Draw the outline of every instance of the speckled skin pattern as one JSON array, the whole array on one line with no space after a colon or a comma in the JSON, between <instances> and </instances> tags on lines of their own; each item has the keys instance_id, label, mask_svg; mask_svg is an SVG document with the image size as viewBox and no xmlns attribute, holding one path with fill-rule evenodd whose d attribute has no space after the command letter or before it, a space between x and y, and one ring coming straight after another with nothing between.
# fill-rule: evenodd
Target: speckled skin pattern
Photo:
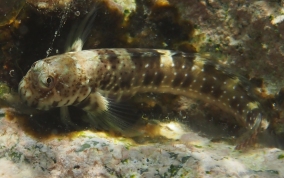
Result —
<instances>
[{"instance_id":1,"label":"speckled skin pattern","mask_svg":"<svg viewBox=\"0 0 284 178\"><path fill-rule=\"evenodd\" d=\"M54 107L59 107L72 105L80 107L87 111L107 111L108 107L108 97L118 101L132 96L136 93L141 92L171 93L205 101L219 107L235 116L239 124L250 129L254 127L257 123L266 129L268 125L265 117L262 113L261 105L254 93L256 89L250 83L246 78L234 75L219 66L208 61L195 54L189 54L177 51L145 49L95 49L75 52L70 52L40 60L34 63L26 75L19 84L19 93L22 99L29 105L42 110L48 110Z\"/></svg>"}]
</instances>

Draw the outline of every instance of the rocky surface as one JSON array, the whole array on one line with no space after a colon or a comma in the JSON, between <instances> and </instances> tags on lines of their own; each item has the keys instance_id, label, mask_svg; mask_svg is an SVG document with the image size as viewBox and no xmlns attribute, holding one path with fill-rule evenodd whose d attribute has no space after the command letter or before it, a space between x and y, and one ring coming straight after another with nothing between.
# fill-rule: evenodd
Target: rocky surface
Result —
<instances>
[{"instance_id":1,"label":"rocky surface","mask_svg":"<svg viewBox=\"0 0 284 178\"><path fill-rule=\"evenodd\" d=\"M1 166L0 177L11 177L15 178L20 177L38 177L42 178L49 177L284 177L284 151L276 148L253 148L244 152L234 150L234 146L221 141L219 142L212 142L207 138L199 136L191 130L183 129L182 125L173 122L163 125L159 135L164 137L164 141L153 143L136 144L132 139L108 136L104 133L85 131L75 132L60 136L52 137L48 139L35 138L26 134L21 127L18 118L9 116L2 117L0 121L0 162ZM166 137L171 137L175 139L166 139Z\"/></svg>"}]
</instances>

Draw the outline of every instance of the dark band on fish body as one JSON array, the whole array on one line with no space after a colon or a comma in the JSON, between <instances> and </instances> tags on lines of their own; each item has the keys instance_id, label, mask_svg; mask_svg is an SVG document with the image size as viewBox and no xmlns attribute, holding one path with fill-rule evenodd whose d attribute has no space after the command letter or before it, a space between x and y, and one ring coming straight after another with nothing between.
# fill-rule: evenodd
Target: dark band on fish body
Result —
<instances>
[{"instance_id":1,"label":"dark band on fish body","mask_svg":"<svg viewBox=\"0 0 284 178\"><path fill-rule=\"evenodd\" d=\"M106 49L104 50L102 55L100 55L101 57L101 61L107 65L110 65L112 70L116 70L118 65L119 65L120 61L120 59L119 59L117 54L112 50L108 49Z\"/></svg>"},{"instance_id":2,"label":"dark band on fish body","mask_svg":"<svg viewBox=\"0 0 284 178\"><path fill-rule=\"evenodd\" d=\"M155 76L155 72L152 70L146 70L145 74L144 72L145 76L143 81L143 85L148 86L146 85L150 85L153 80Z\"/></svg>"},{"instance_id":3,"label":"dark band on fish body","mask_svg":"<svg viewBox=\"0 0 284 178\"><path fill-rule=\"evenodd\" d=\"M230 104L229 102L230 105L233 109L238 111L239 107L240 109L240 104L241 102L239 98L237 98L230 100Z\"/></svg>"},{"instance_id":4,"label":"dark band on fish body","mask_svg":"<svg viewBox=\"0 0 284 178\"><path fill-rule=\"evenodd\" d=\"M177 87L181 85L183 80L184 80L185 76L185 74L183 73L179 73L181 72L177 73L177 74L174 79L172 83L172 87Z\"/></svg>"},{"instance_id":5,"label":"dark band on fish body","mask_svg":"<svg viewBox=\"0 0 284 178\"><path fill-rule=\"evenodd\" d=\"M181 52L178 52L178 53L171 56L173 60L174 68L177 70L189 70L193 67L194 63L193 62L195 58L196 57L190 56L188 56ZM184 65L184 69L183 67Z\"/></svg>"},{"instance_id":6,"label":"dark band on fish body","mask_svg":"<svg viewBox=\"0 0 284 178\"><path fill-rule=\"evenodd\" d=\"M121 88L117 85L115 85L111 90L111 91L116 92Z\"/></svg>"},{"instance_id":7,"label":"dark band on fish body","mask_svg":"<svg viewBox=\"0 0 284 178\"><path fill-rule=\"evenodd\" d=\"M215 99L221 98L219 97L223 94L223 90L222 90L220 85L216 85L218 86L214 85L214 89L211 90L213 90L212 95Z\"/></svg>"},{"instance_id":8,"label":"dark band on fish body","mask_svg":"<svg viewBox=\"0 0 284 178\"><path fill-rule=\"evenodd\" d=\"M141 51L143 50L135 49L126 49L126 51L132 59L142 59L143 52Z\"/></svg>"},{"instance_id":9,"label":"dark band on fish body","mask_svg":"<svg viewBox=\"0 0 284 178\"><path fill-rule=\"evenodd\" d=\"M205 94L209 94L212 90L214 88L211 88L215 85L214 84L212 80L205 80L203 83L201 88L200 89L201 92Z\"/></svg>"},{"instance_id":10,"label":"dark band on fish body","mask_svg":"<svg viewBox=\"0 0 284 178\"><path fill-rule=\"evenodd\" d=\"M130 88L131 87L131 83L132 79L133 76L132 76L126 72L124 72L121 74L121 78L119 82L120 83L119 85L121 89L126 90Z\"/></svg>"},{"instance_id":11,"label":"dark band on fish body","mask_svg":"<svg viewBox=\"0 0 284 178\"><path fill-rule=\"evenodd\" d=\"M163 80L164 78L164 73L162 71L158 71L153 80L153 85L155 86L159 86Z\"/></svg>"},{"instance_id":12,"label":"dark band on fish body","mask_svg":"<svg viewBox=\"0 0 284 178\"><path fill-rule=\"evenodd\" d=\"M190 74L188 74L185 78L181 86L180 87L184 88L188 88L190 86L194 79L194 76Z\"/></svg>"},{"instance_id":13,"label":"dark band on fish body","mask_svg":"<svg viewBox=\"0 0 284 178\"><path fill-rule=\"evenodd\" d=\"M154 58L154 59L158 58L159 59L161 55L161 53L160 53L156 50L150 49L146 49L132 48L134 49L129 48L127 49L126 50L126 51L129 55L131 58L136 59L150 59Z\"/></svg>"},{"instance_id":14,"label":"dark band on fish body","mask_svg":"<svg viewBox=\"0 0 284 178\"><path fill-rule=\"evenodd\" d=\"M106 73L108 74L105 74L100 82L100 88L103 90L107 89L106 88L109 84L111 80L111 76L112 77L110 73Z\"/></svg>"}]
</instances>

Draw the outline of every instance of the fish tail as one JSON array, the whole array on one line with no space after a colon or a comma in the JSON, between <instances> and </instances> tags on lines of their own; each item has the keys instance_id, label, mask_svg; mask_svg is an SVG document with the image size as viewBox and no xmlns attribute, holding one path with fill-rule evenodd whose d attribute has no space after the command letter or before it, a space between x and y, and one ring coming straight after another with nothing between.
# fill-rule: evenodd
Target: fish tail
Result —
<instances>
[{"instance_id":1,"label":"fish tail","mask_svg":"<svg viewBox=\"0 0 284 178\"><path fill-rule=\"evenodd\" d=\"M261 128L262 119L262 115L259 111L259 109L256 109L251 111L252 115L252 117L255 121L253 126L240 137L237 142L238 142L235 148L236 150L240 150L245 148L253 144L255 141L260 128Z\"/></svg>"}]
</instances>

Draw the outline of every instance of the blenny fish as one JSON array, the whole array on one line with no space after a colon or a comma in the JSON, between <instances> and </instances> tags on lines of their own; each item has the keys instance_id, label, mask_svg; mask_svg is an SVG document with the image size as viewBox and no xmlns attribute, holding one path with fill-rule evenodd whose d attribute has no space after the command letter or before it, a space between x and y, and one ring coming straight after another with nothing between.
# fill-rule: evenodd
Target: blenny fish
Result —
<instances>
[{"instance_id":1,"label":"blenny fish","mask_svg":"<svg viewBox=\"0 0 284 178\"><path fill-rule=\"evenodd\" d=\"M177 95L181 95L211 103L234 115L240 124L250 129L254 126L258 128L260 126L265 128L269 125L264 115L263 115L261 106L257 98L254 94L254 88L249 81L245 79L222 70L219 66L205 60L197 55L168 50L140 49L95 49L74 52L70 52L54 56L35 62L22 80L19 85L19 93L22 99L29 105L41 110L48 110L55 107L60 107L73 105L81 108L90 113L107 112L109 103L108 98L118 101L142 92L167 93L171 93Z\"/></svg>"},{"instance_id":2,"label":"blenny fish","mask_svg":"<svg viewBox=\"0 0 284 178\"><path fill-rule=\"evenodd\" d=\"M232 114L236 119L240 125L248 128L248 137L255 135L259 130L268 128L269 123L269 119L256 93L258 89L246 78L232 73L225 69L219 65L209 61L198 54L162 49L136 49L115 48L111 49L102 49L76 50L62 54L53 56L34 62L30 69L19 84L18 91L22 100L28 105L36 108L40 110L49 110L56 107L60 107L75 106L81 108L94 117L94 119L106 119L109 125L113 124L111 119L124 120L123 115L119 115L119 108L113 109L118 102L123 101L138 93L144 93L148 92L159 93L170 93L176 95L181 95L206 102L215 105ZM114 112L106 117L100 117L96 118L97 114L109 113L110 109Z\"/></svg>"}]
</instances>

